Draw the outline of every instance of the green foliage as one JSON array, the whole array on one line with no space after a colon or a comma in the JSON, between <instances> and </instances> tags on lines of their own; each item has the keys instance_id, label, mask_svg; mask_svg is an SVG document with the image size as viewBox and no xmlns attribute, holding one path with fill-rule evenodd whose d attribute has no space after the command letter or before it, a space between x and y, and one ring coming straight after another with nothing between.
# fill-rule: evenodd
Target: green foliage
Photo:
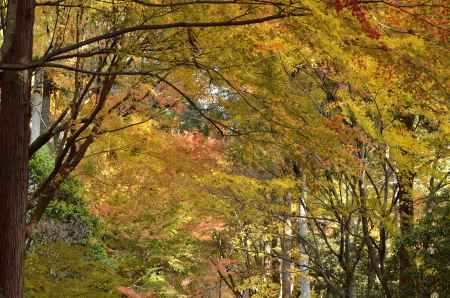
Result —
<instances>
[{"instance_id":1,"label":"green foliage","mask_svg":"<svg viewBox=\"0 0 450 298\"><path fill-rule=\"evenodd\" d=\"M41 247L27 256L26 265L26 281L25 285L26 291L25 297L30 298L48 298L75 297L98 298L106 298L121 297L116 290L116 287L126 284L127 280L122 277L110 267L99 261L89 248L85 246L62 243L55 243Z\"/></svg>"},{"instance_id":2,"label":"green foliage","mask_svg":"<svg viewBox=\"0 0 450 298\"><path fill-rule=\"evenodd\" d=\"M448 200L443 202L433 210L433 213L429 213L414 226L413 232L404 239L404 243L413 249L418 265L417 272L420 291L424 296L428 296L434 292L439 293L440 297L446 296L450 291L450 283L449 279L450 273L450 204Z\"/></svg>"},{"instance_id":3,"label":"green foliage","mask_svg":"<svg viewBox=\"0 0 450 298\"><path fill-rule=\"evenodd\" d=\"M32 249L39 245L62 240L74 243L82 243L86 244L92 236L98 232L100 228L100 223L98 218L89 213L88 208L82 196L84 189L82 182L70 175L59 187L56 195L46 209L44 215L33 236ZM52 172L54 165L54 153L50 150L48 146L45 146L35 153L29 164L30 176L30 191L36 189L48 176Z\"/></svg>"},{"instance_id":4,"label":"green foliage","mask_svg":"<svg viewBox=\"0 0 450 298\"><path fill-rule=\"evenodd\" d=\"M144 241L135 239L128 239L120 238L114 235L106 235L103 237L104 245L103 247L94 246L94 253L102 259L105 252L104 247L107 246L111 252L107 257L114 260L114 263L121 275L133 281L133 283L137 288L151 290L157 293L158 297L178 297L183 291L179 284L180 280L188 276L197 272L200 261L199 259L201 243L184 234L178 234L168 239L148 239Z\"/></svg>"},{"instance_id":5,"label":"green foliage","mask_svg":"<svg viewBox=\"0 0 450 298\"><path fill-rule=\"evenodd\" d=\"M44 181L51 172L54 166L54 155L48 146L45 146L35 153L29 163L29 168L30 180L31 184L38 184Z\"/></svg>"},{"instance_id":6,"label":"green foliage","mask_svg":"<svg viewBox=\"0 0 450 298\"><path fill-rule=\"evenodd\" d=\"M82 191L82 183L73 178L68 178L61 186L58 192L58 197L56 198L50 203L45 212L45 216L63 221L73 222L75 221L84 226L88 231L88 235L93 235L100 227L100 222L98 218L89 213L87 206L81 195Z\"/></svg>"}]
</instances>

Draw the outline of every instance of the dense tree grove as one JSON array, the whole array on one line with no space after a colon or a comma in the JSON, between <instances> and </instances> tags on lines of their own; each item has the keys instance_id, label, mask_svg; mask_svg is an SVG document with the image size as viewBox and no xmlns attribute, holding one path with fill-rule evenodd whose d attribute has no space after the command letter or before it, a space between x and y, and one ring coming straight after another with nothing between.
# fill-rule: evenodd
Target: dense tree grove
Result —
<instances>
[{"instance_id":1,"label":"dense tree grove","mask_svg":"<svg viewBox=\"0 0 450 298\"><path fill-rule=\"evenodd\" d=\"M0 71L0 297L93 297L276 297L283 298L342 297L449 297L450 289L450 99L449 1L440 0L87 0L2 0L0 7L1 44Z\"/></svg>"}]
</instances>

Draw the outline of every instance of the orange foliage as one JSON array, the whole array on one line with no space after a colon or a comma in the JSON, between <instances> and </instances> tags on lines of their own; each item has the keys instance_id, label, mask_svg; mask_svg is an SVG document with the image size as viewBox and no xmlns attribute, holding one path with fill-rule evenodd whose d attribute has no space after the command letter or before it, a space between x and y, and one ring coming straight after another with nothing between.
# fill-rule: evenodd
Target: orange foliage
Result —
<instances>
[{"instance_id":1,"label":"orange foliage","mask_svg":"<svg viewBox=\"0 0 450 298\"><path fill-rule=\"evenodd\" d=\"M215 231L219 231L224 229L224 222L221 221L208 216L197 225L191 231L192 235L200 240L211 240L212 238L212 232Z\"/></svg>"},{"instance_id":2,"label":"orange foliage","mask_svg":"<svg viewBox=\"0 0 450 298\"><path fill-rule=\"evenodd\" d=\"M134 290L130 288L126 287L119 286L118 288L117 286L117 291L126 297L131 298L152 298L156 297L152 291L150 291L143 293L138 293Z\"/></svg>"}]
</instances>

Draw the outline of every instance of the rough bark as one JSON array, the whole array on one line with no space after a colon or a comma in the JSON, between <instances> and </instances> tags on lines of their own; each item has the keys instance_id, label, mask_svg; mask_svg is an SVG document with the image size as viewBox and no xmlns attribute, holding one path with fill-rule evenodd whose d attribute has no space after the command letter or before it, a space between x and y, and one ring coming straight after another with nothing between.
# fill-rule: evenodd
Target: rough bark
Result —
<instances>
[{"instance_id":1,"label":"rough bark","mask_svg":"<svg viewBox=\"0 0 450 298\"><path fill-rule=\"evenodd\" d=\"M28 155L30 137L31 95L31 70L13 71L0 72L0 86L1 92L0 109L0 209L2 213L0 217L0 296L11 298L23 298L23 268L25 213L25 206L27 194L28 170ZM14 64L29 64L32 57L32 38L34 15L33 0L9 0L7 10L7 26L4 32L4 43L2 47L2 62Z\"/></svg>"}]
</instances>

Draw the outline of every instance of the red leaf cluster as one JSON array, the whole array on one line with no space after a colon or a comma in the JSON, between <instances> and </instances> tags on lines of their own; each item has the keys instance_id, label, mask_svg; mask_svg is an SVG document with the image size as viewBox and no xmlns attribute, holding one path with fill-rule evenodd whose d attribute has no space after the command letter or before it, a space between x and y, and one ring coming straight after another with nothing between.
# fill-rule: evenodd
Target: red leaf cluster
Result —
<instances>
[{"instance_id":1,"label":"red leaf cluster","mask_svg":"<svg viewBox=\"0 0 450 298\"><path fill-rule=\"evenodd\" d=\"M193 160L208 160L213 161L217 159L221 151L221 143L217 140L211 137L205 137L202 133L196 132L191 133L186 133L179 136L180 141L183 148L188 152L190 152Z\"/></svg>"},{"instance_id":2,"label":"red leaf cluster","mask_svg":"<svg viewBox=\"0 0 450 298\"><path fill-rule=\"evenodd\" d=\"M370 24L367 18L367 15L363 8L358 0L335 0L335 8L338 13L345 8L349 8L351 11L353 16L357 18L363 29L370 38L377 39L381 36L380 35L379 31Z\"/></svg>"}]
</instances>

